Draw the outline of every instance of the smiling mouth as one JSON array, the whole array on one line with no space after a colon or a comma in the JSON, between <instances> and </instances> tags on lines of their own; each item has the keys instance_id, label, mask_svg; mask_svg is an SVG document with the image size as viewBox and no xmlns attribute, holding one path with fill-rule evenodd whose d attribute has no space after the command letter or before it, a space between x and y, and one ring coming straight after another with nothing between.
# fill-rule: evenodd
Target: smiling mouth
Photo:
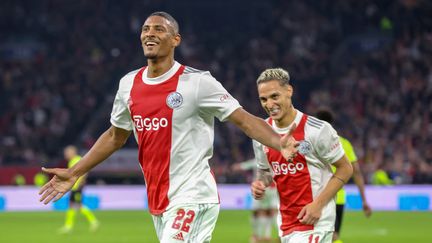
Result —
<instances>
[{"instance_id":1,"label":"smiling mouth","mask_svg":"<svg viewBox=\"0 0 432 243\"><path fill-rule=\"evenodd\" d=\"M158 43L154 41L146 41L144 44L144 46L148 47L152 47L158 45Z\"/></svg>"},{"instance_id":2,"label":"smiling mouth","mask_svg":"<svg viewBox=\"0 0 432 243\"><path fill-rule=\"evenodd\" d=\"M279 114L280 110L281 109L277 108L275 109L269 109L268 112L269 110L269 115L272 116Z\"/></svg>"}]
</instances>

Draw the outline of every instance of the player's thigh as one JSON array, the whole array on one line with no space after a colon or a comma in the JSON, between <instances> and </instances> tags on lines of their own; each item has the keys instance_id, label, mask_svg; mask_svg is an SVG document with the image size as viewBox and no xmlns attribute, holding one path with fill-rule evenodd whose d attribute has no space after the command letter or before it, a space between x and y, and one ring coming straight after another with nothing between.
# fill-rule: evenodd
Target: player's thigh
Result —
<instances>
[{"instance_id":1,"label":"player's thigh","mask_svg":"<svg viewBox=\"0 0 432 243\"><path fill-rule=\"evenodd\" d=\"M309 231L295 231L288 235L282 237L281 240L282 243L332 243L332 238L333 232L329 231L317 231L311 230Z\"/></svg>"},{"instance_id":2,"label":"player's thigh","mask_svg":"<svg viewBox=\"0 0 432 243\"><path fill-rule=\"evenodd\" d=\"M264 198L260 200L257 200L253 199L252 204L252 210L256 211L265 210L267 207L267 201L266 203L265 198Z\"/></svg>"},{"instance_id":3,"label":"player's thigh","mask_svg":"<svg viewBox=\"0 0 432 243\"><path fill-rule=\"evenodd\" d=\"M272 188L268 188L270 189L267 189L265 194L263 198L259 200L257 200L253 199L252 204L252 209L255 210L263 210L276 209L278 204L277 205L278 201L277 193L276 189Z\"/></svg>"},{"instance_id":4,"label":"player's thigh","mask_svg":"<svg viewBox=\"0 0 432 243\"><path fill-rule=\"evenodd\" d=\"M153 217L158 237L161 243L176 243L181 242L183 243L188 242L192 243L197 242L210 242L214 228L215 227L219 212L219 204L187 204L174 207L164 213L161 217L155 216Z\"/></svg>"},{"instance_id":5,"label":"player's thigh","mask_svg":"<svg viewBox=\"0 0 432 243\"><path fill-rule=\"evenodd\" d=\"M269 208L272 209L277 209L278 207L279 199L277 189L276 187L270 187L267 191L266 193L268 197L269 204Z\"/></svg>"}]
</instances>

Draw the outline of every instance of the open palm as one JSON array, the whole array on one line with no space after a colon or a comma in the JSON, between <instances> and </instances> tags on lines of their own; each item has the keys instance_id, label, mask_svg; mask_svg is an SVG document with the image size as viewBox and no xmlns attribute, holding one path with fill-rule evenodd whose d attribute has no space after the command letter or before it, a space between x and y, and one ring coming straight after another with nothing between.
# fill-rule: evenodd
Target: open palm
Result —
<instances>
[{"instance_id":1,"label":"open palm","mask_svg":"<svg viewBox=\"0 0 432 243\"><path fill-rule=\"evenodd\" d=\"M72 188L76 181L77 181L78 177L72 176L68 169L56 168L49 169L43 168L41 169L45 172L54 175L54 177L41 188L38 195L42 195L40 199L41 202L44 201L44 204L47 204L54 199L54 202L58 200L67 192Z\"/></svg>"}]
</instances>

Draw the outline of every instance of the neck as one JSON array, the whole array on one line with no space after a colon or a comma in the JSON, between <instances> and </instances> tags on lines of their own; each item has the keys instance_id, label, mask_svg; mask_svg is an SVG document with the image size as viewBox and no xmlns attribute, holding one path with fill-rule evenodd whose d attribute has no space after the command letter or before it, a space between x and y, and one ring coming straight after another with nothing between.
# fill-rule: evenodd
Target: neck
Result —
<instances>
[{"instance_id":1,"label":"neck","mask_svg":"<svg viewBox=\"0 0 432 243\"><path fill-rule=\"evenodd\" d=\"M147 60L148 64L147 70L148 69L147 73L147 77L150 78L155 78L160 76L168 71L174 64L174 60L173 58L165 57L166 58L149 59Z\"/></svg>"},{"instance_id":2,"label":"neck","mask_svg":"<svg viewBox=\"0 0 432 243\"><path fill-rule=\"evenodd\" d=\"M282 128L288 127L288 126L294 122L297 112L292 105L289 110L288 114L281 119L276 121L276 120L274 121L277 127Z\"/></svg>"}]
</instances>

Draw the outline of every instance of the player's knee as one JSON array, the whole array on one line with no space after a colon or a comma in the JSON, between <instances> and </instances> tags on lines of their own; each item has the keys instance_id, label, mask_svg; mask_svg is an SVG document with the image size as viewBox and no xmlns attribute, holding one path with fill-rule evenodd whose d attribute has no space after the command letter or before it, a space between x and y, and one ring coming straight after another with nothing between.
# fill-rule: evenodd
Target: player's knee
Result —
<instances>
[{"instance_id":1,"label":"player's knee","mask_svg":"<svg viewBox=\"0 0 432 243\"><path fill-rule=\"evenodd\" d=\"M266 216L268 217L272 217L274 214L274 210L273 209L269 209L265 211Z\"/></svg>"},{"instance_id":2,"label":"player's knee","mask_svg":"<svg viewBox=\"0 0 432 243\"><path fill-rule=\"evenodd\" d=\"M267 214L266 210L260 209L255 211L256 213L256 217L266 217L267 215Z\"/></svg>"}]
</instances>

